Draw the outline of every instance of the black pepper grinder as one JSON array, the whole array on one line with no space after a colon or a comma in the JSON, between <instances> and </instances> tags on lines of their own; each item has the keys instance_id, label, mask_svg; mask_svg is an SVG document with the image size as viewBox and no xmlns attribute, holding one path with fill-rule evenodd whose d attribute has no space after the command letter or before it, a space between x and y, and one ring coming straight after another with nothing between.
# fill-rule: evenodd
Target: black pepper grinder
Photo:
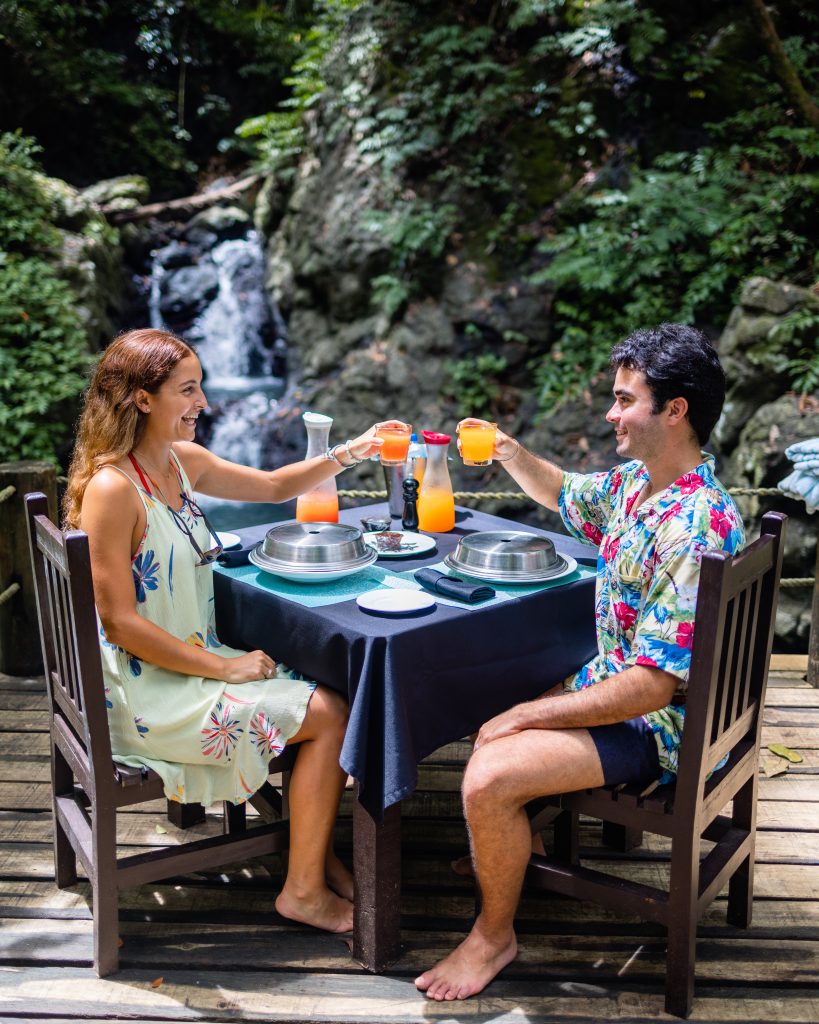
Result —
<instances>
[{"instance_id":1,"label":"black pepper grinder","mask_svg":"<svg viewBox=\"0 0 819 1024\"><path fill-rule=\"evenodd\" d=\"M417 531L419 523L417 506L419 486L418 482L414 477L410 476L404 479L402 487L404 502L402 520L402 526L404 530L411 531Z\"/></svg>"}]
</instances>

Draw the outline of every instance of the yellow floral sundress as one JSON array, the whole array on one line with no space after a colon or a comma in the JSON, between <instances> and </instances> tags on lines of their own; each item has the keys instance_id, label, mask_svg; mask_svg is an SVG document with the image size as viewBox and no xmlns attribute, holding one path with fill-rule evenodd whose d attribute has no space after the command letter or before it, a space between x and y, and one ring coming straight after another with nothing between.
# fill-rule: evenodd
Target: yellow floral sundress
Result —
<instances>
[{"instance_id":1,"label":"yellow floral sundress","mask_svg":"<svg viewBox=\"0 0 819 1024\"><path fill-rule=\"evenodd\" d=\"M277 677L239 684L177 673L152 664L109 642L98 620L113 757L126 765L150 767L162 777L168 799L206 805L219 800L246 801L266 780L269 762L299 730L316 683L277 663ZM186 643L207 649L229 659L246 653L221 644L215 632L212 566L197 566L198 555L166 505L123 473L136 489L146 510L146 528L132 563L137 613ZM206 526L191 506L191 487L185 472L173 456L185 504L180 513L203 550L213 545Z\"/></svg>"}]
</instances>

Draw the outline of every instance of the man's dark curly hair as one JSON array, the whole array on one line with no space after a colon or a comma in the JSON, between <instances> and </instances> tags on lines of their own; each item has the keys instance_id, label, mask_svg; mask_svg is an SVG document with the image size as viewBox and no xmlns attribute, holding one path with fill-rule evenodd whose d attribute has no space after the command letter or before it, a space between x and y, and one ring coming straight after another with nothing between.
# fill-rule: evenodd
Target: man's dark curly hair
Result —
<instances>
[{"instance_id":1,"label":"man's dark curly hair","mask_svg":"<svg viewBox=\"0 0 819 1024\"><path fill-rule=\"evenodd\" d=\"M698 329L682 324L665 323L655 328L637 330L613 348L610 361L613 369L621 368L642 371L653 396L653 411L658 414L670 399L683 396L688 401L688 418L701 446L706 443L721 413L725 398L726 384L725 374L715 350L705 335Z\"/></svg>"}]
</instances>

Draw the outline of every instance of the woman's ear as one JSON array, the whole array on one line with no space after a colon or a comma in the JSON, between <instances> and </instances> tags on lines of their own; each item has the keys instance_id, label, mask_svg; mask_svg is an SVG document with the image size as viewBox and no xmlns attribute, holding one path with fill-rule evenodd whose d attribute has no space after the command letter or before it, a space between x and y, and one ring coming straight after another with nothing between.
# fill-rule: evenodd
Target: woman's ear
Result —
<instances>
[{"instance_id":1,"label":"woman's ear","mask_svg":"<svg viewBox=\"0 0 819 1024\"><path fill-rule=\"evenodd\" d=\"M150 394L144 389L139 388L134 392L134 403L138 410L146 414L150 412Z\"/></svg>"}]
</instances>

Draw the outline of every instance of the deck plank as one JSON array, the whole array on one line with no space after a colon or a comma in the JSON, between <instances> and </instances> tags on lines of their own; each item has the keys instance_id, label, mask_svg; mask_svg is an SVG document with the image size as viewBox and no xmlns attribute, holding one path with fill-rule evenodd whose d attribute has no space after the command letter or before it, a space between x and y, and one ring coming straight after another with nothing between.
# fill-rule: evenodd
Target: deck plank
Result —
<instances>
[{"instance_id":1,"label":"deck plank","mask_svg":"<svg viewBox=\"0 0 819 1024\"><path fill-rule=\"evenodd\" d=\"M123 971L109 979L97 979L91 968L92 929L89 886L83 882L63 891L53 885L46 698L39 680L0 679L0 1016L77 1024L126 1017L146 1022L266 1020L281 1024L382 1022L386 1024L467 1024L534 1024L668 1021L663 1009L664 938L662 929L629 916L544 893L524 893L517 922L522 952L481 997L457 1005L428 1003L414 988L411 978L450 949L469 928L474 905L473 882L453 874L448 862L466 850L458 789L469 744L463 740L436 751L421 766L418 791L403 804L402 956L386 976L366 975L350 958L348 939L293 926L276 915L273 905L281 864L277 856L123 892L120 902ZM801 753L804 760L780 775L760 778L754 919L747 931L728 926L724 892L707 910L700 925L694 1022L743 1021L819 1024L819 729L819 692L807 686L793 669L773 674L765 712L764 743L781 743ZM638 850L619 855L601 845L598 825L581 826L581 852L600 867L650 885L667 876L668 842L650 835ZM220 826L218 816L182 834L167 822L163 800L123 813L118 839L125 852L212 835ZM341 854L350 856L350 793L344 799L336 837Z\"/></svg>"}]
</instances>

